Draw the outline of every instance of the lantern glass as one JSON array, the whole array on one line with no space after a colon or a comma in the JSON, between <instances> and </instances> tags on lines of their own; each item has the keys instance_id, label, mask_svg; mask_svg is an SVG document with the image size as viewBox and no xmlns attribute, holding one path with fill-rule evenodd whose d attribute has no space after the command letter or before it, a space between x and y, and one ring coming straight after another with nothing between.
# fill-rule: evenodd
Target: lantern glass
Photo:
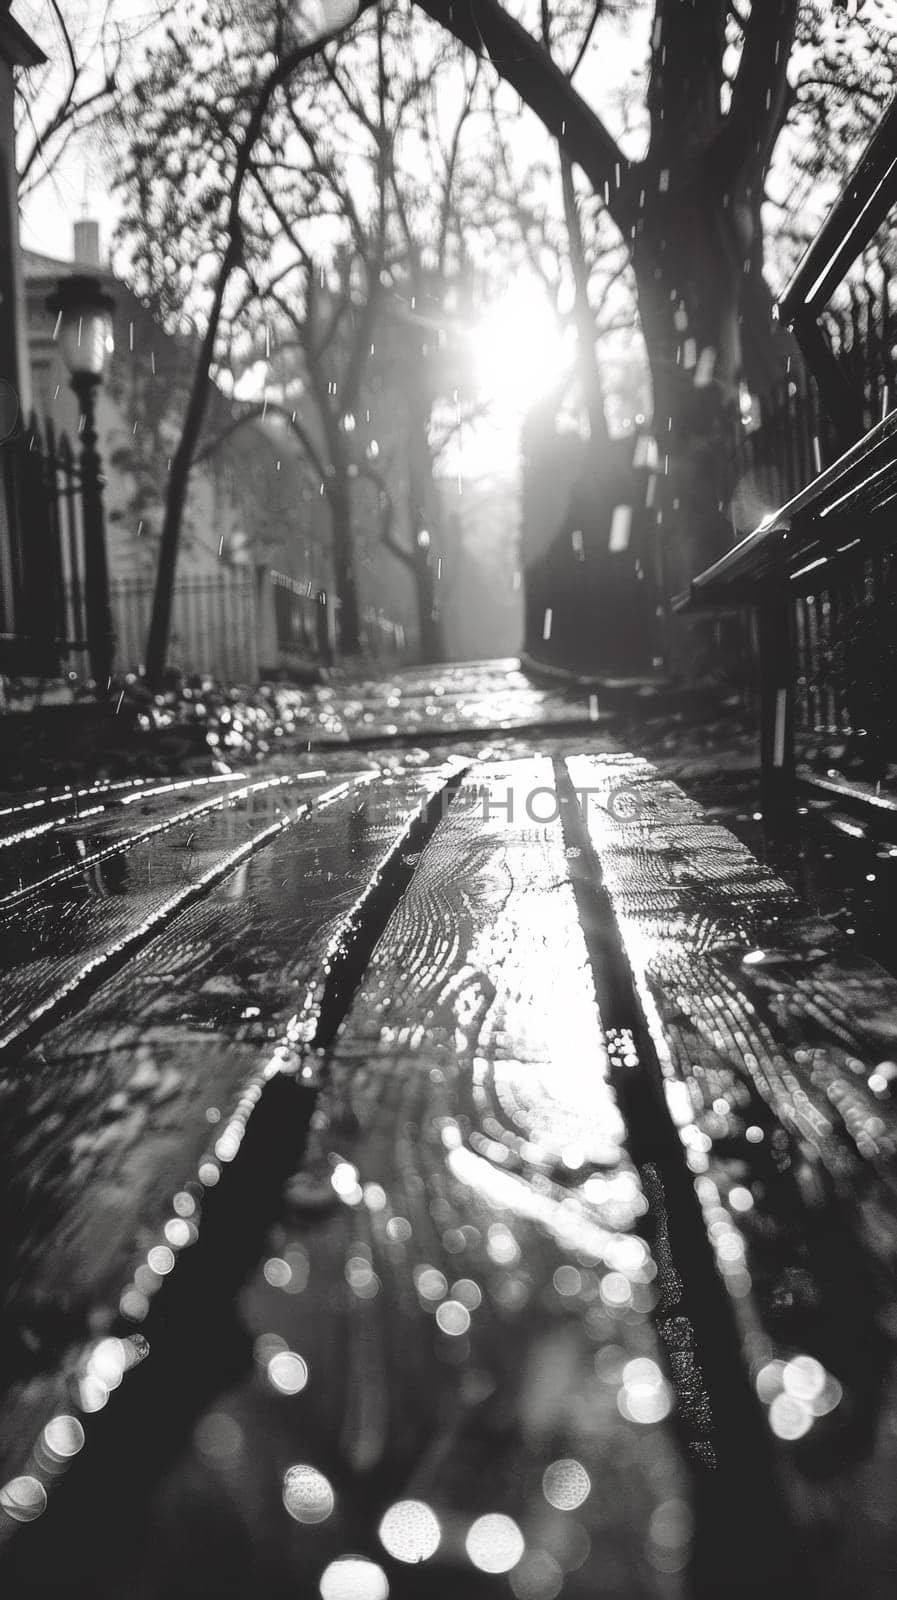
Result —
<instances>
[{"instance_id":1,"label":"lantern glass","mask_svg":"<svg viewBox=\"0 0 897 1600\"><path fill-rule=\"evenodd\" d=\"M66 366L73 377L88 377L98 379L102 377L107 357L113 351L112 318L108 311L87 305L81 306L76 303L63 309L59 331L59 342Z\"/></svg>"}]
</instances>

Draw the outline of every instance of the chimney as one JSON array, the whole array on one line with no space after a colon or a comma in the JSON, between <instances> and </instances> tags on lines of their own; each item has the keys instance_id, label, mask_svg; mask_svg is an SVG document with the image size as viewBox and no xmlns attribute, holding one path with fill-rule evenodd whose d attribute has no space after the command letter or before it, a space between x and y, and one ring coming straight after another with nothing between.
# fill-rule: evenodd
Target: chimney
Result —
<instances>
[{"instance_id":1,"label":"chimney","mask_svg":"<svg viewBox=\"0 0 897 1600\"><path fill-rule=\"evenodd\" d=\"M96 270L100 268L99 225L95 220L84 219L75 221L73 231L73 256L75 265Z\"/></svg>"}]
</instances>

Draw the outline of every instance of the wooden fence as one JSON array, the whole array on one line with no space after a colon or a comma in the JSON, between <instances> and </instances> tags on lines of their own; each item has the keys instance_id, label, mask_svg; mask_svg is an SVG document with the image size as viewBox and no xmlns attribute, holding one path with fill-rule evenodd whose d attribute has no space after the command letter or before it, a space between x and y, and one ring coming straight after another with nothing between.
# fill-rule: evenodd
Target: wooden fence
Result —
<instances>
[{"instance_id":1,"label":"wooden fence","mask_svg":"<svg viewBox=\"0 0 897 1600\"><path fill-rule=\"evenodd\" d=\"M170 666L185 672L214 676L225 681L250 683L258 680L256 577L249 569L225 569L208 575L179 577L175 587L169 653ZM136 671L143 661L154 587L151 579L117 579L110 583L110 605L116 642L115 665L118 672Z\"/></svg>"},{"instance_id":2,"label":"wooden fence","mask_svg":"<svg viewBox=\"0 0 897 1600\"><path fill-rule=\"evenodd\" d=\"M175 588L169 660L172 667L185 672L212 676L227 682L257 683L260 676L329 665L334 655L334 601L321 590L272 569L251 570L247 567L179 578ZM153 584L149 579L118 579L111 583L110 602L116 643L115 666L118 672L136 671L142 663L152 602ZM403 627L371 608L364 608L361 624L363 654L378 661L393 661L404 655L406 644Z\"/></svg>"}]
</instances>

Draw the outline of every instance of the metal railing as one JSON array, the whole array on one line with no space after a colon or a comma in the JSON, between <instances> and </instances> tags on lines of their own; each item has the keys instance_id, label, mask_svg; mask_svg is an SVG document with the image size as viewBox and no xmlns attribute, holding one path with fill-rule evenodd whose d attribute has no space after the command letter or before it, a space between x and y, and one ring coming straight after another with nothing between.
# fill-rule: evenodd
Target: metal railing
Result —
<instances>
[{"instance_id":1,"label":"metal railing","mask_svg":"<svg viewBox=\"0 0 897 1600\"><path fill-rule=\"evenodd\" d=\"M84 518L81 469L66 433L57 437L51 423L41 426L33 412L24 428L0 447L4 497L7 509L8 541L4 554L2 615L6 663L11 671L45 676L59 671L63 661L86 650L87 630L85 580Z\"/></svg>"},{"instance_id":2,"label":"metal railing","mask_svg":"<svg viewBox=\"0 0 897 1600\"><path fill-rule=\"evenodd\" d=\"M897 377L895 369L896 316L892 313L889 263L894 257L897 192L897 100L800 265L780 304L780 315L796 334L807 364L807 376L789 379L767 402L759 427L742 443L739 472L764 478L769 503L775 506L734 549L694 579L683 605L754 606L762 693L762 749L767 813L788 814L793 804L796 760L833 736L847 742L839 760L870 779L881 780L897 756ZM874 242L874 273L862 256Z\"/></svg>"},{"instance_id":3,"label":"metal railing","mask_svg":"<svg viewBox=\"0 0 897 1600\"><path fill-rule=\"evenodd\" d=\"M820 325L847 381L855 403L856 423L852 439L844 440L827 408L817 375L795 363L792 372L756 400L760 415L754 428L746 432L740 416L733 418L733 450L737 479L748 473L762 477L763 489L777 505L791 499L815 477L839 458L847 444L871 430L897 402L897 311L892 306L888 280L883 274L877 286L849 285L849 308L826 308Z\"/></svg>"},{"instance_id":4,"label":"metal railing","mask_svg":"<svg viewBox=\"0 0 897 1600\"><path fill-rule=\"evenodd\" d=\"M89 666L83 472L69 438L32 414L24 428L0 446L0 481L7 532L0 545L0 667L17 675L53 676L65 669L87 676ZM173 668L233 682L256 683L261 672L282 672L332 664L334 650L333 616L338 601L317 586L269 568L221 567L211 572L178 574L173 601L170 659ZM154 587L151 577L117 577L109 582L108 606L113 637L112 660L117 673L139 672L144 659ZM404 627L370 605L361 612L362 653L374 660L395 660L407 650Z\"/></svg>"},{"instance_id":5,"label":"metal railing","mask_svg":"<svg viewBox=\"0 0 897 1600\"><path fill-rule=\"evenodd\" d=\"M317 588L309 581L304 584L272 568L264 577L270 583L272 592L279 664L287 666L292 663L316 661L325 665L332 661L333 649L326 592Z\"/></svg>"}]
</instances>

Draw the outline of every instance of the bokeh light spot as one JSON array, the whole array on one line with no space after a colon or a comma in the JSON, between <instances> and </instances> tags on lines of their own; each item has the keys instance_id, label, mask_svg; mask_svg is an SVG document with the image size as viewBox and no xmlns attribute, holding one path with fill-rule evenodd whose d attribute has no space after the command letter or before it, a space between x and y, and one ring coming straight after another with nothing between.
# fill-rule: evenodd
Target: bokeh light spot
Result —
<instances>
[{"instance_id":1,"label":"bokeh light spot","mask_svg":"<svg viewBox=\"0 0 897 1600\"><path fill-rule=\"evenodd\" d=\"M388 1600L389 1586L386 1575L378 1565L361 1557L347 1556L332 1562L325 1570L320 1580L320 1593L323 1600Z\"/></svg>"},{"instance_id":2,"label":"bokeh light spot","mask_svg":"<svg viewBox=\"0 0 897 1600\"><path fill-rule=\"evenodd\" d=\"M770 1406L769 1419L772 1431L779 1438L785 1441L795 1441L804 1436L812 1426L814 1418L809 1407L804 1401L784 1392L775 1397Z\"/></svg>"},{"instance_id":3,"label":"bokeh light spot","mask_svg":"<svg viewBox=\"0 0 897 1600\"><path fill-rule=\"evenodd\" d=\"M827 1375L824 1367L815 1359L807 1355L801 1355L788 1362L782 1373L782 1387L786 1393L805 1403L811 1402L821 1395L825 1387Z\"/></svg>"},{"instance_id":4,"label":"bokeh light spot","mask_svg":"<svg viewBox=\"0 0 897 1600\"><path fill-rule=\"evenodd\" d=\"M34 1521L42 1515L47 1506L47 1495L44 1487L37 1478L31 1475L23 1475L7 1482L0 1490L0 1509L15 1522L24 1523Z\"/></svg>"},{"instance_id":5,"label":"bokeh light spot","mask_svg":"<svg viewBox=\"0 0 897 1600\"><path fill-rule=\"evenodd\" d=\"M194 1437L198 1451L206 1460L219 1463L226 1463L233 1460L240 1452L242 1444L242 1433L240 1427L228 1413L212 1411L201 1419L195 1430Z\"/></svg>"},{"instance_id":6,"label":"bokeh light spot","mask_svg":"<svg viewBox=\"0 0 897 1600\"><path fill-rule=\"evenodd\" d=\"M448 1286L446 1278L439 1270L426 1265L415 1272L415 1282L418 1294L424 1300L428 1302L435 1302L443 1299L447 1292Z\"/></svg>"},{"instance_id":7,"label":"bokeh light spot","mask_svg":"<svg viewBox=\"0 0 897 1600\"><path fill-rule=\"evenodd\" d=\"M559 1295L566 1298L579 1294L582 1288L582 1275L574 1266L564 1265L556 1269L553 1278L554 1287Z\"/></svg>"},{"instance_id":8,"label":"bokeh light spot","mask_svg":"<svg viewBox=\"0 0 897 1600\"><path fill-rule=\"evenodd\" d=\"M543 1492L547 1502L559 1511L572 1511L582 1505L591 1491L591 1480L586 1470L577 1459L565 1458L554 1462L547 1468L543 1476Z\"/></svg>"},{"instance_id":9,"label":"bokeh light spot","mask_svg":"<svg viewBox=\"0 0 897 1600\"><path fill-rule=\"evenodd\" d=\"M284 1506L291 1516L300 1523L311 1525L323 1522L330 1516L334 1508L334 1493L329 1481L321 1472L309 1465L295 1465L288 1468L284 1476L282 1494Z\"/></svg>"},{"instance_id":10,"label":"bokeh light spot","mask_svg":"<svg viewBox=\"0 0 897 1600\"><path fill-rule=\"evenodd\" d=\"M288 1350L275 1352L270 1358L267 1365L267 1376L273 1387L283 1394L288 1395L298 1394L305 1388L308 1381L308 1370L306 1362L297 1354Z\"/></svg>"},{"instance_id":11,"label":"bokeh light spot","mask_svg":"<svg viewBox=\"0 0 897 1600\"><path fill-rule=\"evenodd\" d=\"M164 1229L165 1238L170 1246L177 1249L182 1249L194 1242L197 1236L196 1225L179 1216L169 1219L166 1223Z\"/></svg>"},{"instance_id":12,"label":"bokeh light spot","mask_svg":"<svg viewBox=\"0 0 897 1600\"><path fill-rule=\"evenodd\" d=\"M87 1375L103 1384L108 1392L121 1385L126 1365L125 1350L121 1340L114 1338L107 1338L100 1341L91 1352L87 1365Z\"/></svg>"},{"instance_id":13,"label":"bokeh light spot","mask_svg":"<svg viewBox=\"0 0 897 1600\"><path fill-rule=\"evenodd\" d=\"M477 1309L482 1304L482 1294L480 1288L472 1279L465 1278L459 1280L452 1285L451 1292L451 1298L459 1302L470 1311Z\"/></svg>"},{"instance_id":14,"label":"bokeh light spot","mask_svg":"<svg viewBox=\"0 0 897 1600\"><path fill-rule=\"evenodd\" d=\"M502 1223L491 1224L487 1233L487 1251L490 1258L496 1265L514 1266L520 1261L520 1250L516 1240L508 1227Z\"/></svg>"},{"instance_id":15,"label":"bokeh light spot","mask_svg":"<svg viewBox=\"0 0 897 1600\"><path fill-rule=\"evenodd\" d=\"M273 1287L280 1288L285 1288L289 1285L292 1275L291 1267L284 1259L277 1257L267 1259L264 1265L263 1272L266 1282Z\"/></svg>"},{"instance_id":16,"label":"bokeh light spot","mask_svg":"<svg viewBox=\"0 0 897 1600\"><path fill-rule=\"evenodd\" d=\"M669 1414L672 1404L672 1393L658 1366L648 1358L637 1358L625 1364L623 1371L623 1384L618 1395L618 1408L625 1419L644 1425L656 1424Z\"/></svg>"},{"instance_id":17,"label":"bokeh light spot","mask_svg":"<svg viewBox=\"0 0 897 1600\"><path fill-rule=\"evenodd\" d=\"M429 1559L438 1548L441 1537L440 1523L432 1509L424 1502L413 1500L397 1502L387 1511L380 1524L379 1537L385 1549L394 1559L410 1564L418 1563Z\"/></svg>"},{"instance_id":18,"label":"bokeh light spot","mask_svg":"<svg viewBox=\"0 0 897 1600\"><path fill-rule=\"evenodd\" d=\"M470 1528L465 1543L467 1553L473 1565L483 1572L497 1574L508 1572L517 1565L524 1553L525 1542L519 1527L510 1517L500 1514L488 1514L477 1519Z\"/></svg>"},{"instance_id":19,"label":"bokeh light spot","mask_svg":"<svg viewBox=\"0 0 897 1600\"><path fill-rule=\"evenodd\" d=\"M541 1549L526 1553L509 1578L511 1589L517 1600L555 1600L563 1588L564 1576L561 1566L551 1554Z\"/></svg>"},{"instance_id":20,"label":"bokeh light spot","mask_svg":"<svg viewBox=\"0 0 897 1600\"><path fill-rule=\"evenodd\" d=\"M452 1337L459 1337L467 1333L471 1321L470 1314L466 1307L456 1300L447 1300L438 1307L436 1314L436 1321L441 1331Z\"/></svg>"},{"instance_id":21,"label":"bokeh light spot","mask_svg":"<svg viewBox=\"0 0 897 1600\"><path fill-rule=\"evenodd\" d=\"M68 1414L60 1414L52 1419L45 1427L43 1435L44 1442L49 1453L58 1460L68 1460L77 1454L83 1447L85 1440L84 1428L78 1419Z\"/></svg>"}]
</instances>

